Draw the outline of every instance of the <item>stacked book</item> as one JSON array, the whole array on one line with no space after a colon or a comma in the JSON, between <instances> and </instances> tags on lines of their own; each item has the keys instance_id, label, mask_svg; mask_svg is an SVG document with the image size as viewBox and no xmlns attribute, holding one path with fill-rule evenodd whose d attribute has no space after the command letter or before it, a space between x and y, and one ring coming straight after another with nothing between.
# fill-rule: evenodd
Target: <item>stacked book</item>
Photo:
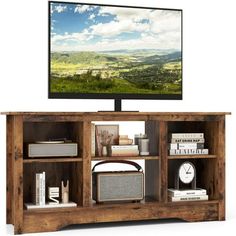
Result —
<instances>
[{"instance_id":1,"label":"stacked book","mask_svg":"<svg viewBox=\"0 0 236 236\"><path fill-rule=\"evenodd\" d=\"M168 189L168 197L169 201L173 202L184 201L203 201L208 200L208 198L207 191L204 189L199 188L195 189L186 189L182 190L172 189Z\"/></svg>"},{"instance_id":2,"label":"stacked book","mask_svg":"<svg viewBox=\"0 0 236 236\"><path fill-rule=\"evenodd\" d=\"M33 190L33 203L36 205L41 205L39 206L45 205L45 176L45 172L41 172L43 173L37 173L35 174L35 178Z\"/></svg>"},{"instance_id":3,"label":"stacked book","mask_svg":"<svg viewBox=\"0 0 236 236\"><path fill-rule=\"evenodd\" d=\"M128 138L128 135L119 135L119 145L111 145L111 156L138 156L139 154L139 152L138 145L132 145L133 141L133 139Z\"/></svg>"},{"instance_id":4,"label":"stacked book","mask_svg":"<svg viewBox=\"0 0 236 236\"><path fill-rule=\"evenodd\" d=\"M133 139L128 138L128 135L119 135L119 145L131 145L133 143Z\"/></svg>"},{"instance_id":5,"label":"stacked book","mask_svg":"<svg viewBox=\"0 0 236 236\"><path fill-rule=\"evenodd\" d=\"M138 145L111 145L111 156L138 156L139 154Z\"/></svg>"},{"instance_id":6,"label":"stacked book","mask_svg":"<svg viewBox=\"0 0 236 236\"><path fill-rule=\"evenodd\" d=\"M205 140L204 135L204 133L172 133L171 136L171 141L169 145L169 155L196 155L200 154L205 155L209 154L209 150L204 147Z\"/></svg>"}]
</instances>

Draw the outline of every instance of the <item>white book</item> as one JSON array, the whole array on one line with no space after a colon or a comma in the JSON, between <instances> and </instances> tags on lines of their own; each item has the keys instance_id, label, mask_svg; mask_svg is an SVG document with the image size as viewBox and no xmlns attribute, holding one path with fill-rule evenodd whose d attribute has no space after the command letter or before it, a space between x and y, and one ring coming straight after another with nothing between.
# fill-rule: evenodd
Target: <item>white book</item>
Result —
<instances>
[{"instance_id":1,"label":"white book","mask_svg":"<svg viewBox=\"0 0 236 236\"><path fill-rule=\"evenodd\" d=\"M39 205L43 205L43 193L42 195L43 189L43 175L41 172L39 175Z\"/></svg>"},{"instance_id":2,"label":"white book","mask_svg":"<svg viewBox=\"0 0 236 236\"><path fill-rule=\"evenodd\" d=\"M204 143L170 143L169 145L169 149L203 149L204 147Z\"/></svg>"},{"instance_id":3,"label":"white book","mask_svg":"<svg viewBox=\"0 0 236 236\"><path fill-rule=\"evenodd\" d=\"M135 152L139 153L139 150L131 149L124 149L118 150L120 149L116 149L114 150L113 148L112 153L137 153Z\"/></svg>"},{"instance_id":4,"label":"white book","mask_svg":"<svg viewBox=\"0 0 236 236\"><path fill-rule=\"evenodd\" d=\"M117 154L115 153L119 154L123 154L134 153L138 153L139 155L139 151L137 150L116 150L114 151L113 149L111 153L113 154Z\"/></svg>"},{"instance_id":5,"label":"white book","mask_svg":"<svg viewBox=\"0 0 236 236\"><path fill-rule=\"evenodd\" d=\"M46 193L45 194L46 190L46 185L45 187L46 183L46 179L45 172L42 172L42 205L45 205L45 201Z\"/></svg>"},{"instance_id":6,"label":"white book","mask_svg":"<svg viewBox=\"0 0 236 236\"><path fill-rule=\"evenodd\" d=\"M169 151L169 155L207 155L209 154L209 150L207 149L181 149L183 150L170 149Z\"/></svg>"},{"instance_id":7,"label":"white book","mask_svg":"<svg viewBox=\"0 0 236 236\"><path fill-rule=\"evenodd\" d=\"M170 137L175 138L182 138L180 139L185 138L204 138L204 133L172 133L172 136Z\"/></svg>"},{"instance_id":8,"label":"white book","mask_svg":"<svg viewBox=\"0 0 236 236\"><path fill-rule=\"evenodd\" d=\"M139 156L139 151L133 151L129 152L114 152L116 153L112 152L111 156Z\"/></svg>"},{"instance_id":9,"label":"white book","mask_svg":"<svg viewBox=\"0 0 236 236\"><path fill-rule=\"evenodd\" d=\"M138 145L112 145L111 148L111 150L138 150Z\"/></svg>"},{"instance_id":10,"label":"white book","mask_svg":"<svg viewBox=\"0 0 236 236\"><path fill-rule=\"evenodd\" d=\"M172 138L171 141L171 143L205 143L205 139L203 138Z\"/></svg>"},{"instance_id":11,"label":"white book","mask_svg":"<svg viewBox=\"0 0 236 236\"><path fill-rule=\"evenodd\" d=\"M185 189L181 190L173 189L168 189L168 196L172 197L176 197L180 196L183 197L190 196L194 196L199 195L197 196L206 195L207 193L206 189L196 188L198 189Z\"/></svg>"},{"instance_id":12,"label":"white book","mask_svg":"<svg viewBox=\"0 0 236 236\"><path fill-rule=\"evenodd\" d=\"M77 207L77 204L73 202L68 202L70 203L66 203L52 204L47 203L44 205L36 205L32 203L25 203L26 210L27 209L39 209L52 208L56 208L71 207Z\"/></svg>"},{"instance_id":13,"label":"white book","mask_svg":"<svg viewBox=\"0 0 236 236\"><path fill-rule=\"evenodd\" d=\"M208 195L196 195L194 196L183 196L169 197L169 200L173 202L184 201L201 201L208 200Z\"/></svg>"}]
</instances>

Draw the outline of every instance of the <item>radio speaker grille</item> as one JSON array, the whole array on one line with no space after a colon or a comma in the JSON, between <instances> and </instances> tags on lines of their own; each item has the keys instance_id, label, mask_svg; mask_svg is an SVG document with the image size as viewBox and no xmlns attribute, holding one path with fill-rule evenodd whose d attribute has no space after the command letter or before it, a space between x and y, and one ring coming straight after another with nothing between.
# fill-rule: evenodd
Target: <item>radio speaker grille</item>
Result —
<instances>
[{"instance_id":1,"label":"radio speaker grille","mask_svg":"<svg viewBox=\"0 0 236 236\"><path fill-rule=\"evenodd\" d=\"M97 185L97 195L96 197L93 193L93 196L95 196L95 200L99 202L112 201L136 200L142 200L143 198L143 173L139 172L124 172L120 173L114 173L110 174L106 173L98 173L96 178L98 182Z\"/></svg>"}]
</instances>

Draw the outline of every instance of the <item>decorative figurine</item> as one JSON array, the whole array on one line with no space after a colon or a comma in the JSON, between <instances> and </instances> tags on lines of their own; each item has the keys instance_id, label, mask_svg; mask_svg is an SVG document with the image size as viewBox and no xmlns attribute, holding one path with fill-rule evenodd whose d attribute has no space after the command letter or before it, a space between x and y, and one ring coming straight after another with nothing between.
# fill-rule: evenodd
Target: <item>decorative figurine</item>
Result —
<instances>
[{"instance_id":1,"label":"decorative figurine","mask_svg":"<svg viewBox=\"0 0 236 236\"><path fill-rule=\"evenodd\" d=\"M59 204L59 199L57 199L55 198L59 198L59 187L48 187L48 196L49 200L53 201L51 202L48 203L50 204Z\"/></svg>"},{"instance_id":2,"label":"decorative figurine","mask_svg":"<svg viewBox=\"0 0 236 236\"><path fill-rule=\"evenodd\" d=\"M69 201L69 180L66 181L66 186L64 181L61 181L61 193L62 203L68 203Z\"/></svg>"}]
</instances>

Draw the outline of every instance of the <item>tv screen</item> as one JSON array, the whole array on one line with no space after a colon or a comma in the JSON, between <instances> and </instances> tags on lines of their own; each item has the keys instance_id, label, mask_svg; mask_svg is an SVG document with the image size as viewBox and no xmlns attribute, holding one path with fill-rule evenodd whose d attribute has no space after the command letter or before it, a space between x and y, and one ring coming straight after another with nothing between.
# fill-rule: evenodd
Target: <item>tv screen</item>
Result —
<instances>
[{"instance_id":1,"label":"tv screen","mask_svg":"<svg viewBox=\"0 0 236 236\"><path fill-rule=\"evenodd\" d=\"M141 99L182 99L182 10L176 9L165 9L124 6L118 6L50 1L49 4L49 98L108 98Z\"/></svg>"}]
</instances>

